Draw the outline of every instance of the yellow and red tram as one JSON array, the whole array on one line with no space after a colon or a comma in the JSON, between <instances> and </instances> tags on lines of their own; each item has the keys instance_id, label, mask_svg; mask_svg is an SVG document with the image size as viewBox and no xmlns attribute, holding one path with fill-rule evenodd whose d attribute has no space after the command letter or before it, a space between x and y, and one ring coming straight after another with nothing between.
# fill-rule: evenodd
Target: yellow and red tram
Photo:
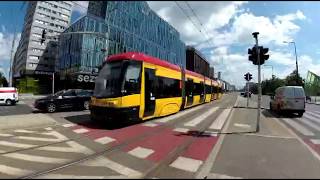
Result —
<instances>
[{"instance_id":1,"label":"yellow and red tram","mask_svg":"<svg viewBox=\"0 0 320 180\"><path fill-rule=\"evenodd\" d=\"M209 78L194 72L187 70L163 60L140 53L131 52L110 56L104 63L95 82L94 96L91 98L90 109L90 115L93 120L103 120L123 118L128 119L138 119L142 120L169 115L177 112L183 109L212 101L221 98L221 93L219 94L221 87L218 82Z\"/></svg>"}]
</instances>

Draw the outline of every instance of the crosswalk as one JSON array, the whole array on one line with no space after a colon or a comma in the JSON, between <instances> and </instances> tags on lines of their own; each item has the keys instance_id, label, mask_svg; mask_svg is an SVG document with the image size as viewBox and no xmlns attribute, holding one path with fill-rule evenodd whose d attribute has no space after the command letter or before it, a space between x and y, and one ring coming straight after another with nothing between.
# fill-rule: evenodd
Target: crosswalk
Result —
<instances>
[{"instance_id":1,"label":"crosswalk","mask_svg":"<svg viewBox=\"0 0 320 180\"><path fill-rule=\"evenodd\" d=\"M306 111L302 117L300 118L282 118L283 121L288 125L296 132L301 135L303 135L303 139L309 139L310 142L314 144L318 145L320 141L320 135L319 137L320 131L320 112L314 111Z\"/></svg>"}]
</instances>

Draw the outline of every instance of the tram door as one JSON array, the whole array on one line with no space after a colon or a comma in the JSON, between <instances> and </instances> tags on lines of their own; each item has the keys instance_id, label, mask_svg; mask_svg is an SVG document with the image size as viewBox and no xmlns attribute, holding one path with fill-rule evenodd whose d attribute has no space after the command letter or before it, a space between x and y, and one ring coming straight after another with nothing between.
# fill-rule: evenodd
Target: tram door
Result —
<instances>
[{"instance_id":1,"label":"tram door","mask_svg":"<svg viewBox=\"0 0 320 180\"><path fill-rule=\"evenodd\" d=\"M193 91L194 87L193 80L191 79L187 79L187 80L185 88L186 87L185 91L186 89L187 105L185 106L189 106L193 104Z\"/></svg>"},{"instance_id":2,"label":"tram door","mask_svg":"<svg viewBox=\"0 0 320 180\"><path fill-rule=\"evenodd\" d=\"M200 101L199 99L200 103L204 103L205 99L205 94L204 83L202 82L200 82L200 90L201 88L200 96Z\"/></svg>"},{"instance_id":3,"label":"tram door","mask_svg":"<svg viewBox=\"0 0 320 180\"><path fill-rule=\"evenodd\" d=\"M145 75L145 96L145 102L144 117L146 117L154 115L155 107L155 99L156 101L155 94L155 89L156 81L155 70L153 69L145 68L144 71L145 71L144 75Z\"/></svg>"}]
</instances>

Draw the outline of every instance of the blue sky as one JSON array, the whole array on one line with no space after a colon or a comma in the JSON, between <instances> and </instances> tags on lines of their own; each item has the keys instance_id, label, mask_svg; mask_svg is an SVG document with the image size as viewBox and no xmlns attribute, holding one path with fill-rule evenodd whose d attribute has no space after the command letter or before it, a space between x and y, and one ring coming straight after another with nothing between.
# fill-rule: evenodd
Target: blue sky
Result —
<instances>
[{"instance_id":1,"label":"blue sky","mask_svg":"<svg viewBox=\"0 0 320 180\"><path fill-rule=\"evenodd\" d=\"M257 75L256 66L251 65L247 58L247 48L254 44L254 40L250 34L254 31L260 31L260 44L270 49L270 59L265 63L273 66L275 75L282 78L289 74L295 67L295 62L294 49L293 45L288 45L281 42L284 40L295 40L297 47L299 69L302 76L305 77L308 69L320 75L320 38L317 34L319 28L320 16L319 12L320 6L320 2L302 2L297 1L271 2L267 1L263 2L254 1L250 2L195 2L189 1L189 3L204 26L202 27L198 24L212 39L210 44L203 44L198 47L208 59L211 64L215 66L216 71L221 71L224 79L241 87L245 82L242 75L247 72L252 72L255 80ZM0 71L4 71L7 77L9 64L11 45L15 28L18 34L22 31L26 5L22 8L22 2L16 1L15 2L3 1L0 5ZM151 8L180 32L181 38L186 44L196 44L207 39L204 34L199 32L177 6L174 2L156 2L147 2ZM77 2L83 6L75 6L71 20L73 22L85 13L86 2ZM193 21L197 23L196 19L183 1L178 2L190 16ZM264 67L262 73L264 78L271 78L271 68Z\"/></svg>"}]
</instances>

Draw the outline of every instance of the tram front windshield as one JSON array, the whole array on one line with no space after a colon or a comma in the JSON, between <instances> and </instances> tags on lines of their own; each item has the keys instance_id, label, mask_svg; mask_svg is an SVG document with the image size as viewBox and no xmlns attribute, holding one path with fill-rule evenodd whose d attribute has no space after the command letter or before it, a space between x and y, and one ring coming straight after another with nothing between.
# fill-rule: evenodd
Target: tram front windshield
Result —
<instances>
[{"instance_id":1,"label":"tram front windshield","mask_svg":"<svg viewBox=\"0 0 320 180\"><path fill-rule=\"evenodd\" d=\"M106 63L100 71L95 83L95 87L93 96L97 98L107 98L118 97L122 95L126 95L135 94L139 93L140 90L141 64L140 62L123 60L121 61Z\"/></svg>"}]
</instances>

